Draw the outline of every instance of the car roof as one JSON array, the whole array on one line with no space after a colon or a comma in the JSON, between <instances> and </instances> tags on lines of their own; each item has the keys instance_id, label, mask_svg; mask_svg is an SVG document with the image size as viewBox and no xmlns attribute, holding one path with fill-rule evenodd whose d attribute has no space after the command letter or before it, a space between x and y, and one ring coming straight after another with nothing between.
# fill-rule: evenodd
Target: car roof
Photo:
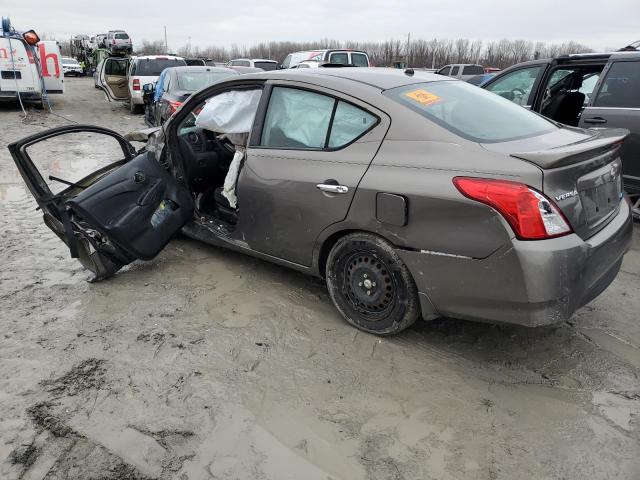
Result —
<instances>
[{"instance_id":1,"label":"car roof","mask_svg":"<svg viewBox=\"0 0 640 480\"><path fill-rule=\"evenodd\" d=\"M261 73L251 74L254 78L295 80L300 81L308 81L316 84L320 77L329 77L333 79L340 79L369 86L377 89L384 90L419 83L438 81L459 81L452 78L428 72L387 68L342 67L338 68L296 69L288 69Z\"/></svg>"},{"instance_id":2,"label":"car roof","mask_svg":"<svg viewBox=\"0 0 640 480\"><path fill-rule=\"evenodd\" d=\"M176 73L184 73L207 72L205 71L214 72L224 72L237 74L238 72L230 68L224 67L200 66L179 66L175 67L170 67L166 69Z\"/></svg>"},{"instance_id":3,"label":"car roof","mask_svg":"<svg viewBox=\"0 0 640 480\"><path fill-rule=\"evenodd\" d=\"M252 58L236 58L231 60L232 61L237 61L242 60L258 62L268 62L279 63L275 60L270 59Z\"/></svg>"}]
</instances>

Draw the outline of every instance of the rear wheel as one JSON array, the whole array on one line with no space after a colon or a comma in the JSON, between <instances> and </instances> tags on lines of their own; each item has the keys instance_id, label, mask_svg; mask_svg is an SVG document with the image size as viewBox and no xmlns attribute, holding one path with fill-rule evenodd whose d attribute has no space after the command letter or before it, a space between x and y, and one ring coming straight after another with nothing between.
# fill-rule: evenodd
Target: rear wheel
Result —
<instances>
[{"instance_id":1,"label":"rear wheel","mask_svg":"<svg viewBox=\"0 0 640 480\"><path fill-rule=\"evenodd\" d=\"M327 259L326 274L328 291L336 307L350 324L364 331L381 335L390 335L398 333L413 324L420 315L419 299L415 283L408 269L389 243L377 236L365 233L353 233L341 238L332 249Z\"/></svg>"},{"instance_id":2,"label":"rear wheel","mask_svg":"<svg viewBox=\"0 0 640 480\"><path fill-rule=\"evenodd\" d=\"M636 193L632 194L628 194L628 196L630 200L632 208L632 214L635 221L640 221L640 194Z\"/></svg>"}]
</instances>

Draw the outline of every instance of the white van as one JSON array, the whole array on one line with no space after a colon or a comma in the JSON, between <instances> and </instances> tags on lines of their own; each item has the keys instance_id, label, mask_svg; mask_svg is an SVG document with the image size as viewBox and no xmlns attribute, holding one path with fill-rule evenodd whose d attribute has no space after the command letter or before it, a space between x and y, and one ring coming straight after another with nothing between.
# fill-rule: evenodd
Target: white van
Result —
<instances>
[{"instance_id":1,"label":"white van","mask_svg":"<svg viewBox=\"0 0 640 480\"><path fill-rule=\"evenodd\" d=\"M27 102L43 102L43 84L48 94L60 94L64 92L64 77L59 47L55 41L40 41L33 47L26 42L22 35L13 32L8 36L0 38L0 101L16 101L19 95L21 100Z\"/></svg>"},{"instance_id":2,"label":"white van","mask_svg":"<svg viewBox=\"0 0 640 480\"><path fill-rule=\"evenodd\" d=\"M312 60L320 62L327 62L337 64L348 65L358 67L368 67L372 66L370 62L367 52L347 49L321 49L323 50L301 51L288 54L282 63L282 69L290 68L306 60Z\"/></svg>"}]
</instances>

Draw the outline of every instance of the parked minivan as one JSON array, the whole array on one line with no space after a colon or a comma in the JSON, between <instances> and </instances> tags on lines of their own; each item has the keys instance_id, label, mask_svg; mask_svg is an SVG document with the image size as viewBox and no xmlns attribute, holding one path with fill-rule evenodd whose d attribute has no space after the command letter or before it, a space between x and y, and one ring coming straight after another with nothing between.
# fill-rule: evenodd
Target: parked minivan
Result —
<instances>
[{"instance_id":1,"label":"parked minivan","mask_svg":"<svg viewBox=\"0 0 640 480\"><path fill-rule=\"evenodd\" d=\"M454 78L460 79L466 81L478 75L485 73L484 67L480 65L474 64L451 64L443 67L436 72L437 74L444 75Z\"/></svg>"},{"instance_id":2,"label":"parked minivan","mask_svg":"<svg viewBox=\"0 0 640 480\"><path fill-rule=\"evenodd\" d=\"M111 54L123 53L128 54L132 54L132 42L129 36L125 31L121 30L112 30L107 33L105 41L106 47L109 50Z\"/></svg>"},{"instance_id":3,"label":"parked minivan","mask_svg":"<svg viewBox=\"0 0 640 480\"><path fill-rule=\"evenodd\" d=\"M22 35L10 30L7 35L0 37L0 101L16 101L19 96L21 101L40 103L41 107L44 98L43 93L43 82L47 93L64 93L64 77L60 51L56 41L41 41L35 32L29 31ZM29 44L26 38L30 39Z\"/></svg>"},{"instance_id":4,"label":"parked minivan","mask_svg":"<svg viewBox=\"0 0 640 480\"><path fill-rule=\"evenodd\" d=\"M367 67L372 66L367 53L363 51L358 51L346 49L322 49L324 50L301 51L288 54L282 63L282 69L290 68L305 60L314 60L320 62L327 62L335 64L349 65L357 67Z\"/></svg>"}]
</instances>

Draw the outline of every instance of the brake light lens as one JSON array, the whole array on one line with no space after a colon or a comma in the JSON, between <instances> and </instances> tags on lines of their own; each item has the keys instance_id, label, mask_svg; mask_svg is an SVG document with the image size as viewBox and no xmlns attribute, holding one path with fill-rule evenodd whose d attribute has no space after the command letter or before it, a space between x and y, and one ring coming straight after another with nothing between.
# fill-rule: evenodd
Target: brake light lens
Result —
<instances>
[{"instance_id":1,"label":"brake light lens","mask_svg":"<svg viewBox=\"0 0 640 480\"><path fill-rule=\"evenodd\" d=\"M135 91L139 91L141 90L140 81L139 79L133 79L133 90Z\"/></svg>"},{"instance_id":2,"label":"brake light lens","mask_svg":"<svg viewBox=\"0 0 640 480\"><path fill-rule=\"evenodd\" d=\"M455 177L452 182L462 194L471 199L490 206L499 212L507 221L514 231L518 239L525 240L537 240L553 238L569 234L573 231L564 216L553 202L541 193L534 189L524 184L516 182L483 178L461 177Z\"/></svg>"},{"instance_id":3,"label":"brake light lens","mask_svg":"<svg viewBox=\"0 0 640 480\"><path fill-rule=\"evenodd\" d=\"M176 101L168 101L170 113L173 114L182 104L182 102Z\"/></svg>"}]
</instances>

